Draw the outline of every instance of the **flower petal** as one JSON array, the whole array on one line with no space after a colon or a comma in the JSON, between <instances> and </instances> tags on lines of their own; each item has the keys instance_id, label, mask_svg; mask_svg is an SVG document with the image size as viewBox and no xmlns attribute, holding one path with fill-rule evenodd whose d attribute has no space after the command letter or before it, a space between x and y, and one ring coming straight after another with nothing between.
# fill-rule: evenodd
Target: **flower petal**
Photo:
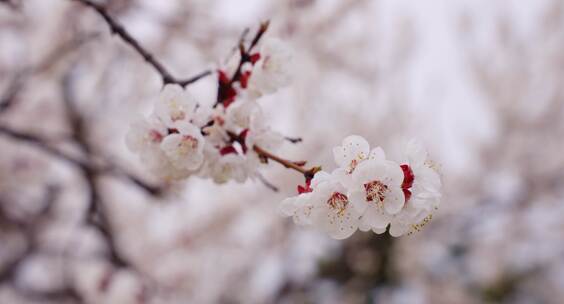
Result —
<instances>
[{"instance_id":1,"label":"flower petal","mask_svg":"<svg viewBox=\"0 0 564 304\"><path fill-rule=\"evenodd\" d=\"M352 135L347 137L342 141L342 145L333 149L335 161L340 167L347 167L351 165L351 160L359 160L366 159L370 151L369 144L363 137L356 135Z\"/></svg>"},{"instance_id":2,"label":"flower petal","mask_svg":"<svg viewBox=\"0 0 564 304\"><path fill-rule=\"evenodd\" d=\"M371 227L374 228L378 229L385 228L390 222L390 217L384 214L383 213L378 207L374 206L370 206L366 211L364 216L365 216Z\"/></svg>"},{"instance_id":3,"label":"flower petal","mask_svg":"<svg viewBox=\"0 0 564 304\"><path fill-rule=\"evenodd\" d=\"M364 232L368 231L372 228L368 222L365 217L361 217L361 218L359 222L359 230Z\"/></svg>"},{"instance_id":4,"label":"flower petal","mask_svg":"<svg viewBox=\"0 0 564 304\"><path fill-rule=\"evenodd\" d=\"M332 238L340 240L340 239L344 239L349 237L358 229L359 219L358 215L356 213L348 211L343 214L344 215L337 216L336 221L336 227L328 232L328 233Z\"/></svg>"},{"instance_id":5,"label":"flower petal","mask_svg":"<svg viewBox=\"0 0 564 304\"><path fill-rule=\"evenodd\" d=\"M403 224L396 222L392 222L390 226L390 231L389 229L390 235L392 235L394 237L398 237L408 232L408 231L410 227L409 225Z\"/></svg>"},{"instance_id":6,"label":"flower petal","mask_svg":"<svg viewBox=\"0 0 564 304\"><path fill-rule=\"evenodd\" d=\"M296 203L297 197L291 197L284 199L280 204L278 209L281 214L285 216L293 216L297 209Z\"/></svg>"},{"instance_id":7,"label":"flower petal","mask_svg":"<svg viewBox=\"0 0 564 304\"><path fill-rule=\"evenodd\" d=\"M381 234L386 232L386 227L382 228L372 228L372 231L377 234Z\"/></svg>"},{"instance_id":8,"label":"flower petal","mask_svg":"<svg viewBox=\"0 0 564 304\"><path fill-rule=\"evenodd\" d=\"M336 180L340 183L346 188L350 190L355 189L361 189L361 187L356 187L357 185L353 180L351 174L347 173L345 169L343 168L336 168L331 174L335 180Z\"/></svg>"},{"instance_id":9,"label":"flower petal","mask_svg":"<svg viewBox=\"0 0 564 304\"><path fill-rule=\"evenodd\" d=\"M370 159L380 161L384 161L385 159L385 154L382 148L380 147L375 147L370 153L368 159Z\"/></svg>"},{"instance_id":10,"label":"flower petal","mask_svg":"<svg viewBox=\"0 0 564 304\"><path fill-rule=\"evenodd\" d=\"M331 174L328 173L324 171L320 171L315 174L313 179L311 181L311 187L314 188L315 188L322 183L331 180L332 178Z\"/></svg>"},{"instance_id":11,"label":"flower petal","mask_svg":"<svg viewBox=\"0 0 564 304\"><path fill-rule=\"evenodd\" d=\"M405 202L405 198L403 193L400 188L394 187L392 187L387 190L386 196L383 202L385 211L390 214L395 214L399 212L400 212L403 207Z\"/></svg>"},{"instance_id":12,"label":"flower petal","mask_svg":"<svg viewBox=\"0 0 564 304\"><path fill-rule=\"evenodd\" d=\"M352 174L352 178L356 184L363 184L370 181L377 180L384 180L387 172L386 163L374 160L367 160L360 163Z\"/></svg>"},{"instance_id":13,"label":"flower petal","mask_svg":"<svg viewBox=\"0 0 564 304\"><path fill-rule=\"evenodd\" d=\"M410 140L406 145L406 155L410 165L413 167L417 167L422 166L427 158L427 151L426 151L421 143L415 140Z\"/></svg>"},{"instance_id":14,"label":"flower petal","mask_svg":"<svg viewBox=\"0 0 564 304\"><path fill-rule=\"evenodd\" d=\"M403 171L400 166L400 165L392 161L386 161L386 180L385 178L386 184L394 186L401 186L402 183L404 179L404 175Z\"/></svg>"},{"instance_id":15,"label":"flower petal","mask_svg":"<svg viewBox=\"0 0 564 304\"><path fill-rule=\"evenodd\" d=\"M359 190L355 191L349 192L348 197L352 207L361 215L363 215L369 205L369 203L365 201L365 196L363 191L357 191Z\"/></svg>"}]
</instances>

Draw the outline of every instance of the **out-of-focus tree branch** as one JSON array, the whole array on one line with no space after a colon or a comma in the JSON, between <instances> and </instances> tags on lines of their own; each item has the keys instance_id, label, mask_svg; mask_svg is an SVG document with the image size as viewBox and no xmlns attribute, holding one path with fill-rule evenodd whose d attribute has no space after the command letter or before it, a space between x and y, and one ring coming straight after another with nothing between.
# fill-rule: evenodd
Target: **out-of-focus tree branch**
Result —
<instances>
[{"instance_id":1,"label":"out-of-focus tree branch","mask_svg":"<svg viewBox=\"0 0 564 304\"><path fill-rule=\"evenodd\" d=\"M63 59L68 54L74 51L87 42L90 41L98 36L97 34L88 34L84 35L78 35L69 40L62 43L55 47L38 63L32 66L23 67L23 68L15 73L6 89L0 96L0 114L9 111L18 101L18 94L25 87L27 79L33 74L43 73L48 71Z\"/></svg>"},{"instance_id":2,"label":"out-of-focus tree branch","mask_svg":"<svg viewBox=\"0 0 564 304\"><path fill-rule=\"evenodd\" d=\"M69 155L52 146L48 141L36 135L24 132L21 132L8 127L9 126L0 125L0 134L6 136L15 140L27 143L52 156L68 162L73 165L80 167L88 167L94 170L91 164L82 160Z\"/></svg>"},{"instance_id":3,"label":"out-of-focus tree branch","mask_svg":"<svg viewBox=\"0 0 564 304\"><path fill-rule=\"evenodd\" d=\"M18 141L27 143L52 156L67 162L84 170L89 170L101 174L111 174L123 177L127 179L148 193L156 196L162 194L163 189L161 187L147 183L129 172L115 163L108 160L103 166L90 161L86 161L68 154L56 148L47 140L34 134L18 131L6 126L0 124L0 135L3 135Z\"/></svg>"},{"instance_id":4,"label":"out-of-focus tree branch","mask_svg":"<svg viewBox=\"0 0 564 304\"><path fill-rule=\"evenodd\" d=\"M51 211L58 197L59 189L57 186L46 186L45 195L40 204L41 208L33 216L23 219L16 219L5 214L3 209L0 203L0 222L9 228L18 230L23 236L26 241L26 248L12 261L4 268L0 272L0 283L7 283L14 282L19 269L25 261L39 250L38 230L41 230L45 223L51 216ZM71 284L67 283L63 288L50 291L38 291L30 290L14 284L14 287L18 293L30 300L39 300L60 301L71 300L75 303L83 303L83 299Z\"/></svg>"},{"instance_id":5,"label":"out-of-focus tree branch","mask_svg":"<svg viewBox=\"0 0 564 304\"><path fill-rule=\"evenodd\" d=\"M104 20L108 25L112 33L119 36L125 43L129 45L138 53L142 56L144 60L152 66L161 76L164 85L169 84L177 84L183 87L185 87L203 78L212 74L212 71L208 69L188 78L183 79L175 77L160 61L155 58L155 56L148 51L126 30L124 26L112 17L107 11L105 7L90 0L70 0L78 2L95 10Z\"/></svg>"},{"instance_id":6,"label":"out-of-focus tree branch","mask_svg":"<svg viewBox=\"0 0 564 304\"><path fill-rule=\"evenodd\" d=\"M20 7L21 3L19 1L13 0L0 0L0 4L2 4L6 5L12 9L16 9Z\"/></svg>"},{"instance_id":7,"label":"out-of-focus tree branch","mask_svg":"<svg viewBox=\"0 0 564 304\"><path fill-rule=\"evenodd\" d=\"M252 57L251 53L254 48L258 43L268 29L270 22L266 21L261 23L257 31L253 37L248 47L246 47L244 42L245 38L248 34L249 30L248 28L243 31L240 37L238 45L238 49L240 54L240 59L238 65L233 74L227 81L220 79L218 86L215 107L229 99L230 95L233 91L233 84L241 80L242 74L242 69L244 64L252 61Z\"/></svg>"},{"instance_id":8,"label":"out-of-focus tree branch","mask_svg":"<svg viewBox=\"0 0 564 304\"><path fill-rule=\"evenodd\" d=\"M108 247L110 260L115 267L120 268L125 267L134 268L121 254L116 243L116 240L112 230L110 220L97 184L98 172L88 167L81 167L83 176L88 187L89 193L89 199L85 223L94 227L101 233ZM61 83L63 95L63 103L65 107L67 120L72 131L71 135L74 141L84 153L88 159L93 159L94 157L90 143L88 139L88 130L85 121L76 106L72 88L72 73L68 72L64 76Z\"/></svg>"},{"instance_id":9,"label":"out-of-focus tree branch","mask_svg":"<svg viewBox=\"0 0 564 304\"><path fill-rule=\"evenodd\" d=\"M7 111L15 104L17 99L17 95L20 90L22 85L21 80L22 76L20 72L19 74L15 75L8 86L4 93L0 97L0 114Z\"/></svg>"}]
</instances>

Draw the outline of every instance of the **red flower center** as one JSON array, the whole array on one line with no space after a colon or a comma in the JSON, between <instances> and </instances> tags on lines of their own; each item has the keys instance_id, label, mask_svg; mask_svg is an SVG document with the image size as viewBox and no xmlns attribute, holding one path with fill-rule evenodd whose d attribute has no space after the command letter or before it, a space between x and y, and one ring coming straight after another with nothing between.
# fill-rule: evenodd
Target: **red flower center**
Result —
<instances>
[{"instance_id":1,"label":"red flower center","mask_svg":"<svg viewBox=\"0 0 564 304\"><path fill-rule=\"evenodd\" d=\"M374 180L363 185L365 189L366 199L367 201L372 202L376 200L378 201L376 202L383 202L385 198L385 195L388 189L388 186L378 180Z\"/></svg>"},{"instance_id":2,"label":"red flower center","mask_svg":"<svg viewBox=\"0 0 564 304\"><path fill-rule=\"evenodd\" d=\"M338 192L333 192L329 199L327 200L327 204L332 208L330 209L336 210L338 214L342 214L345 210L348 204L349 203L348 198L345 194Z\"/></svg>"}]
</instances>

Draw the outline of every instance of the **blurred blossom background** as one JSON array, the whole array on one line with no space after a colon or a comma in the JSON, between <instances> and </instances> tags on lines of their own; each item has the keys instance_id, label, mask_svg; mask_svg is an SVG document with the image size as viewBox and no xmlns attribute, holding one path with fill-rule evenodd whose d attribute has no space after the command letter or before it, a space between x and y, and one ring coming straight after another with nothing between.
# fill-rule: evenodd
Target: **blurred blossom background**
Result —
<instances>
[{"instance_id":1,"label":"blurred blossom background","mask_svg":"<svg viewBox=\"0 0 564 304\"><path fill-rule=\"evenodd\" d=\"M261 170L266 179L281 189L275 193L259 182L221 185L194 177L181 184L164 185L147 173L136 156L126 149L123 138L132 120L149 112L162 86L160 75L117 36L112 36L105 21L93 10L70 0L1 0L0 5L0 303L561 303L564 291L564 1L450 0L291 0L283 1L187 0L169 1L129 0L97 1L177 77L189 76L227 62L245 28L255 29L261 20L272 20L267 36L283 38L294 50L294 80L292 86L260 100L274 128L286 135L302 137L303 143L285 145L280 155L333 169L332 150L348 134L362 135L374 145L381 145L392 159L410 137L421 139L441 169L444 191L441 207L422 232L400 238L358 232L345 241L336 241L323 234L296 226L277 212L279 201L294 194L301 177L273 162ZM187 87L200 103L213 104L217 92L215 75ZM89 208L99 208L96 218L89 217Z\"/></svg>"}]
</instances>

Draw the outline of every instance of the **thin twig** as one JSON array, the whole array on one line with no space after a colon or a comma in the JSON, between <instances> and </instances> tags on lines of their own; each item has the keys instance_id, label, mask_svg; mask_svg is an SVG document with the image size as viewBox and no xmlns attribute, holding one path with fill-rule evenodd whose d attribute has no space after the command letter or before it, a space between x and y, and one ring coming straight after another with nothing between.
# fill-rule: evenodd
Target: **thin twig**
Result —
<instances>
[{"instance_id":1,"label":"thin twig","mask_svg":"<svg viewBox=\"0 0 564 304\"><path fill-rule=\"evenodd\" d=\"M60 159L68 162L79 167L87 167L95 171L95 167L89 163L71 156L57 149L52 146L45 140L40 137L35 135L14 130L6 126L0 125L0 134L3 134L13 139L24 142L28 143L45 152L50 155Z\"/></svg>"},{"instance_id":2,"label":"thin twig","mask_svg":"<svg viewBox=\"0 0 564 304\"><path fill-rule=\"evenodd\" d=\"M284 139L294 144L302 142L304 140L300 137L291 137L285 136Z\"/></svg>"},{"instance_id":3,"label":"thin twig","mask_svg":"<svg viewBox=\"0 0 564 304\"><path fill-rule=\"evenodd\" d=\"M75 35L69 40L63 42L59 45L51 50L40 62L24 71L30 73L42 73L47 72L51 69L69 54L75 51L85 44L93 40L97 39L100 35L99 33L87 33Z\"/></svg>"},{"instance_id":4,"label":"thin twig","mask_svg":"<svg viewBox=\"0 0 564 304\"><path fill-rule=\"evenodd\" d=\"M11 8L12 9L19 9L21 4L21 3L9 0L0 0L0 3L4 4Z\"/></svg>"},{"instance_id":5,"label":"thin twig","mask_svg":"<svg viewBox=\"0 0 564 304\"><path fill-rule=\"evenodd\" d=\"M270 159L282 165L287 168L292 169L303 174L307 181L308 180L312 179L315 174L321 170L321 167L319 166L312 167L308 169L305 168L306 162L304 161L292 161L285 159L270 152L265 150L257 145L253 145L253 149L259 156L262 160L266 161ZM242 146L246 148L245 136L241 134L236 134L227 130L227 134L230 138L230 143L237 142Z\"/></svg>"},{"instance_id":6,"label":"thin twig","mask_svg":"<svg viewBox=\"0 0 564 304\"><path fill-rule=\"evenodd\" d=\"M170 73L161 62L156 59L155 56L145 49L125 28L125 27L111 16L103 5L94 2L90 0L70 0L78 2L95 10L105 21L108 25L112 34L118 35L125 43L129 45L138 53L142 56L144 60L152 66L160 75L164 85L169 84L177 84L183 87L185 87L207 76L212 74L212 70L206 70L186 79L181 79L177 78Z\"/></svg>"},{"instance_id":7,"label":"thin twig","mask_svg":"<svg viewBox=\"0 0 564 304\"><path fill-rule=\"evenodd\" d=\"M0 207L0 218L10 222L10 224L17 227L23 234L27 242L27 246L24 252L20 253L16 259L8 264L8 266L0 270L0 283L1 283L13 280L16 275L19 268L25 261L29 257L36 251L38 246L37 243L38 231L44 223L47 218L51 215L50 213L59 193L59 188L55 186L47 186L45 195L39 211L29 219L24 219L20 220L16 219L10 219L2 213L2 209Z\"/></svg>"},{"instance_id":8,"label":"thin twig","mask_svg":"<svg viewBox=\"0 0 564 304\"><path fill-rule=\"evenodd\" d=\"M48 154L54 157L67 162L82 169L88 169L100 174L112 174L118 176L124 177L131 181L133 184L137 185L148 193L155 196L161 195L163 191L162 187L149 184L125 170L116 164L106 160L108 164L104 166L95 164L69 155L52 146L48 141L36 135L20 131L14 130L6 126L0 125L0 135L4 135L18 141L27 143Z\"/></svg>"},{"instance_id":9,"label":"thin twig","mask_svg":"<svg viewBox=\"0 0 564 304\"><path fill-rule=\"evenodd\" d=\"M250 55L252 51L257 44L268 29L269 25L269 21L266 21L262 23L261 22L260 26L252 40L248 48L245 48L244 43L240 40L239 48L241 52L241 58L237 68L230 80L231 86L234 82L238 81L241 76L242 70L243 65L250 60Z\"/></svg>"},{"instance_id":10,"label":"thin twig","mask_svg":"<svg viewBox=\"0 0 564 304\"><path fill-rule=\"evenodd\" d=\"M12 80L8 86L7 90L0 97L0 113L8 111L12 106L16 104L17 100L17 96L22 87L22 73L16 73Z\"/></svg>"},{"instance_id":11,"label":"thin twig","mask_svg":"<svg viewBox=\"0 0 564 304\"><path fill-rule=\"evenodd\" d=\"M23 67L18 71L15 72L11 82L5 92L4 91L0 97L0 114L9 110L19 101L18 96L25 86L28 78L33 74L40 74L48 71L69 53L75 50L85 43L96 38L99 34L87 34L85 35L79 35L74 37L70 40L63 43L57 46L38 63L32 66Z\"/></svg>"},{"instance_id":12,"label":"thin twig","mask_svg":"<svg viewBox=\"0 0 564 304\"><path fill-rule=\"evenodd\" d=\"M6 222L12 227L18 229L26 240L26 249L18 255L16 259L7 264L7 266L0 270L0 284L11 284L17 293L30 300L39 301L52 301L60 303L70 300L74 303L84 303L83 299L75 288L72 283L68 282L63 285L60 289L45 291L34 290L17 284L16 279L21 266L26 263L32 255L36 254L40 247L39 240L40 231L52 215L52 211L60 190L58 186L47 185L41 207L34 215L20 219L8 218L2 211L0 207L0 222Z\"/></svg>"},{"instance_id":13,"label":"thin twig","mask_svg":"<svg viewBox=\"0 0 564 304\"><path fill-rule=\"evenodd\" d=\"M321 170L321 167L314 167L307 169L302 165L302 162L295 162L287 160L271 153L255 145L253 149L257 154L265 159L269 159L274 161L282 165L287 168L292 169L303 174L306 179L312 179L315 174Z\"/></svg>"},{"instance_id":14,"label":"thin twig","mask_svg":"<svg viewBox=\"0 0 564 304\"><path fill-rule=\"evenodd\" d=\"M273 184L265 178L262 174L258 173L257 172L257 177L263 184L266 187L274 192L278 192L279 191L278 187Z\"/></svg>"},{"instance_id":15,"label":"thin twig","mask_svg":"<svg viewBox=\"0 0 564 304\"><path fill-rule=\"evenodd\" d=\"M89 193L89 198L87 212L84 222L98 230L104 239L109 251L109 258L112 264L117 268L129 268L134 269L132 264L128 262L119 250L114 233L113 233L107 209L101 196L98 184L98 172L90 168L82 167L82 174L88 187ZM71 70L65 74L61 82L61 87L63 94L63 101L69 126L72 131L72 137L74 141L81 149L89 160L94 158L88 135L88 130L82 115L77 108L73 92L72 74Z\"/></svg>"},{"instance_id":16,"label":"thin twig","mask_svg":"<svg viewBox=\"0 0 564 304\"><path fill-rule=\"evenodd\" d=\"M241 81L242 71L243 65L248 62L251 62L251 53L253 49L268 29L269 25L269 21L264 21L266 22L262 22L259 28L255 34L248 48L245 47L244 40L249 31L248 27L245 29L239 40L239 44L237 48L239 49L240 55L239 63L232 76L230 77L228 82L222 82L221 78L220 76L217 92L216 103L215 101L214 108L215 108L229 98L234 89L233 88L234 83Z\"/></svg>"}]
</instances>

